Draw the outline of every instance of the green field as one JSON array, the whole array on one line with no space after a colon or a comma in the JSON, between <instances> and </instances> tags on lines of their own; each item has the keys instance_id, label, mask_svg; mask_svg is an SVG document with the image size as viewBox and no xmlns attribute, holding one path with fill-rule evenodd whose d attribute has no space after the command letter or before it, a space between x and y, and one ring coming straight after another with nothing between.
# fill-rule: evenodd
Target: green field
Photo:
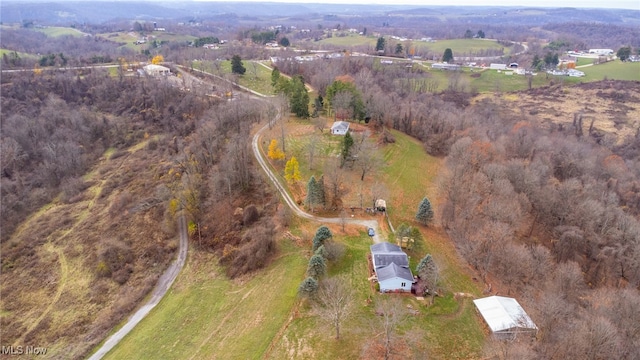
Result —
<instances>
[{"instance_id":1,"label":"green field","mask_svg":"<svg viewBox=\"0 0 640 360\"><path fill-rule=\"evenodd\" d=\"M248 61L244 60L243 64L246 70L245 75L240 75L233 81L237 81L241 85L265 95L274 95L274 90L271 84L271 74L272 70L264 66L258 61ZM222 76L231 75L231 61L220 61L215 63L208 61L201 62L199 61L194 61L192 65L194 69L198 69L215 75Z\"/></svg>"},{"instance_id":2,"label":"green field","mask_svg":"<svg viewBox=\"0 0 640 360\"><path fill-rule=\"evenodd\" d=\"M414 41L410 43L415 46L417 51L429 51L436 54L443 54L446 49L451 48L454 58L459 54L466 53L474 53L481 50L492 49L500 49L504 48L505 55L509 55L511 47L506 47L493 40L471 39L453 39L449 40L440 40L433 42Z\"/></svg>"},{"instance_id":3,"label":"green field","mask_svg":"<svg viewBox=\"0 0 640 360\"><path fill-rule=\"evenodd\" d=\"M297 288L303 277L307 262L300 249L287 240L281 240L279 248L279 255L269 267L253 277L240 281L227 280L212 254L198 254L190 253L188 263L164 299L116 348L107 355L106 359L200 359L221 356L227 359L260 359L271 342L288 318L292 307L297 300Z\"/></svg>"},{"instance_id":4,"label":"green field","mask_svg":"<svg viewBox=\"0 0 640 360\"><path fill-rule=\"evenodd\" d=\"M142 44L135 44L136 41L144 36L140 34L132 31L130 32L119 32L98 34L97 36L117 43L121 43L123 47L129 48L138 52L145 49L149 49L151 45L150 44L155 40L158 44L164 41L169 42L181 42L185 43L193 40L197 37L186 35L180 35L164 32L155 31L148 35L148 39L146 43Z\"/></svg>"},{"instance_id":5,"label":"green field","mask_svg":"<svg viewBox=\"0 0 640 360\"><path fill-rule=\"evenodd\" d=\"M20 58L27 59L36 59L37 57L36 55L20 52L16 52L12 50L6 49L0 49L0 56L2 56L6 54L8 56L14 53L15 52Z\"/></svg>"},{"instance_id":6,"label":"green field","mask_svg":"<svg viewBox=\"0 0 640 360\"><path fill-rule=\"evenodd\" d=\"M606 63L577 69L584 72L586 76L583 78L579 78L585 81L596 81L605 79L614 80L629 80L640 81L640 62L622 62L617 60Z\"/></svg>"},{"instance_id":7,"label":"green field","mask_svg":"<svg viewBox=\"0 0 640 360\"><path fill-rule=\"evenodd\" d=\"M350 34L346 36L333 36L329 38L322 39L319 43L324 44L328 44L338 46L350 47L355 46L369 46L374 48L378 39L374 37Z\"/></svg>"},{"instance_id":8,"label":"green field","mask_svg":"<svg viewBox=\"0 0 640 360\"><path fill-rule=\"evenodd\" d=\"M45 27L43 28L35 28L35 30L41 32L45 34L49 37L55 37L66 36L81 37L86 34L74 28L64 27Z\"/></svg>"}]
</instances>

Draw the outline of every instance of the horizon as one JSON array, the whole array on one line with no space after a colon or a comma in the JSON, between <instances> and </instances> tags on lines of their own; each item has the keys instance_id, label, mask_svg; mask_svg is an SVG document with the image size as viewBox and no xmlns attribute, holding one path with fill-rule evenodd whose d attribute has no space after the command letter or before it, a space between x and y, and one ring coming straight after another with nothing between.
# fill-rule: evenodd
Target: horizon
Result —
<instances>
[{"instance_id":1,"label":"horizon","mask_svg":"<svg viewBox=\"0 0 640 360\"><path fill-rule=\"evenodd\" d=\"M636 0L614 0L609 2L605 2L593 0L566 0L559 7L557 1L549 0L522 0L518 1L510 0L465 0L459 1L453 4L447 0L401 0L397 1L387 0L308 0L274 0L266 1L244 0L187 0L179 3L187 3L191 2L204 3L276 3L310 5L354 5L405 6L428 7L487 7L532 8L545 8L550 9L559 8L602 9L622 9L640 11L640 1ZM77 2L94 2L89 0L4 0L3 3L40 3L44 2L53 3L58 2L62 3ZM153 2L157 4L169 3L174 5L177 3L166 0L112 0L111 2Z\"/></svg>"}]
</instances>

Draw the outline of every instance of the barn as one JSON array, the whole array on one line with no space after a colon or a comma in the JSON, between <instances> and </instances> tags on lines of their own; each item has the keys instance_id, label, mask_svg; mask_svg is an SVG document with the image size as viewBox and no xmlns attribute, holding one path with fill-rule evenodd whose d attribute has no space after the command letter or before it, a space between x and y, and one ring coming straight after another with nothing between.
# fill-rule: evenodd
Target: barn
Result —
<instances>
[{"instance_id":1,"label":"barn","mask_svg":"<svg viewBox=\"0 0 640 360\"><path fill-rule=\"evenodd\" d=\"M498 296L492 296L484 298L473 300L476 307L496 338L503 340L515 339L519 335L526 334L532 336L536 335L538 328L517 301L513 298Z\"/></svg>"},{"instance_id":2,"label":"barn","mask_svg":"<svg viewBox=\"0 0 640 360\"><path fill-rule=\"evenodd\" d=\"M144 67L144 71L147 75L152 76L166 76L171 74L171 72L169 68L159 65L154 64L150 64L145 66Z\"/></svg>"}]
</instances>

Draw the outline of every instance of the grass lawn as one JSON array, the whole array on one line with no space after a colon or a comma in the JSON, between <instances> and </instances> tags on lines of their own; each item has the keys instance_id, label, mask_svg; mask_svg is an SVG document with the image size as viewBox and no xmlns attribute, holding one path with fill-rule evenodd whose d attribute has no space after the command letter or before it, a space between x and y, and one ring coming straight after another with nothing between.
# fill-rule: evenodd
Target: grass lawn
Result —
<instances>
[{"instance_id":1,"label":"grass lawn","mask_svg":"<svg viewBox=\"0 0 640 360\"><path fill-rule=\"evenodd\" d=\"M492 49L500 49L504 48L505 55L509 55L511 48L502 45L493 40L471 39L452 39L450 40L440 40L433 42L413 41L411 45L415 46L416 50L422 52L427 50L436 54L443 54L448 47L452 50L454 57L458 54L467 53L474 53L481 50Z\"/></svg>"},{"instance_id":2,"label":"grass lawn","mask_svg":"<svg viewBox=\"0 0 640 360\"><path fill-rule=\"evenodd\" d=\"M640 62L622 62L617 60L601 64L578 69L585 73L584 81L596 81L605 79L614 80L629 80L640 81Z\"/></svg>"},{"instance_id":3,"label":"grass lawn","mask_svg":"<svg viewBox=\"0 0 640 360\"><path fill-rule=\"evenodd\" d=\"M219 356L228 359L257 359L262 358L272 340L287 320L297 298L297 290L307 266L307 260L302 254L302 250L288 240L282 240L279 245L279 255L265 270L253 276L238 280L229 280L224 276L213 255L191 252L188 262L172 288L161 302L106 358L112 359L199 359Z\"/></svg>"},{"instance_id":4,"label":"grass lawn","mask_svg":"<svg viewBox=\"0 0 640 360\"><path fill-rule=\"evenodd\" d=\"M243 64L246 70L245 74L237 76L235 80L241 85L265 95L274 95L275 93L271 84L271 70L258 61L251 61L243 60ZM193 67L215 75L222 76L229 75L232 73L231 68L231 61L225 61L227 60L214 63L207 61L194 61Z\"/></svg>"},{"instance_id":5,"label":"grass lawn","mask_svg":"<svg viewBox=\"0 0 640 360\"><path fill-rule=\"evenodd\" d=\"M35 55L21 52L17 52L13 50L7 49L0 49L0 56L2 56L6 54L8 56L10 56L15 53L19 57L25 59L35 59L38 57Z\"/></svg>"},{"instance_id":6,"label":"grass lawn","mask_svg":"<svg viewBox=\"0 0 640 360\"><path fill-rule=\"evenodd\" d=\"M334 36L330 38L323 39L318 43L324 44L328 44L338 46L342 46L346 47L368 45L372 47L372 48L376 46L377 38L373 37L352 34L345 36Z\"/></svg>"}]
</instances>

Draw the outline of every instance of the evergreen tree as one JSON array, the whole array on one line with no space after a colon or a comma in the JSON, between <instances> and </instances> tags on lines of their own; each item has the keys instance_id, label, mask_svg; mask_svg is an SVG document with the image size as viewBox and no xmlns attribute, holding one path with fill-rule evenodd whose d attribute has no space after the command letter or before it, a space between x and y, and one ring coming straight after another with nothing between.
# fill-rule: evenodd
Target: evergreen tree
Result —
<instances>
[{"instance_id":1,"label":"evergreen tree","mask_svg":"<svg viewBox=\"0 0 640 360\"><path fill-rule=\"evenodd\" d=\"M533 59L532 62L532 68L533 68L539 71L541 69L542 65L542 61L539 56L538 54L535 54Z\"/></svg>"},{"instance_id":2,"label":"evergreen tree","mask_svg":"<svg viewBox=\"0 0 640 360\"><path fill-rule=\"evenodd\" d=\"M310 114L309 113L309 97L308 92L305 86L302 76L298 75L293 78L290 83L289 95L290 99L290 107L292 112L297 116L301 118L308 118Z\"/></svg>"},{"instance_id":3,"label":"evergreen tree","mask_svg":"<svg viewBox=\"0 0 640 360\"><path fill-rule=\"evenodd\" d=\"M430 201L425 196L421 202L420 202L418 210L415 216L416 220L425 225L428 225L433 219L434 213Z\"/></svg>"},{"instance_id":4,"label":"evergreen tree","mask_svg":"<svg viewBox=\"0 0 640 360\"><path fill-rule=\"evenodd\" d=\"M289 47L290 46L290 42L288 38L287 37L283 37L280 41L281 42L279 42L281 46L285 47Z\"/></svg>"},{"instance_id":5,"label":"evergreen tree","mask_svg":"<svg viewBox=\"0 0 640 360\"><path fill-rule=\"evenodd\" d=\"M332 238L332 234L329 228L325 226L321 226L316 232L316 233L312 241L313 246L312 250L315 252L320 246L323 246L326 240Z\"/></svg>"},{"instance_id":6,"label":"evergreen tree","mask_svg":"<svg viewBox=\"0 0 640 360\"><path fill-rule=\"evenodd\" d=\"M318 281L312 277L307 277L300 285L298 289L298 293L302 296L310 298L314 297L318 289Z\"/></svg>"},{"instance_id":7,"label":"evergreen tree","mask_svg":"<svg viewBox=\"0 0 640 360\"><path fill-rule=\"evenodd\" d=\"M469 29L467 29L464 35L464 38L472 38L473 36L473 34L471 30Z\"/></svg>"},{"instance_id":8,"label":"evergreen tree","mask_svg":"<svg viewBox=\"0 0 640 360\"><path fill-rule=\"evenodd\" d=\"M314 255L319 255L326 259L328 258L328 253L324 245L321 245L314 253Z\"/></svg>"},{"instance_id":9,"label":"evergreen tree","mask_svg":"<svg viewBox=\"0 0 640 360\"><path fill-rule=\"evenodd\" d=\"M384 37L380 37L377 39L376 50L377 51L384 51L386 45L386 41Z\"/></svg>"},{"instance_id":10,"label":"evergreen tree","mask_svg":"<svg viewBox=\"0 0 640 360\"><path fill-rule=\"evenodd\" d=\"M305 202L311 209L313 212L314 206L318 204L318 184L315 178L316 177L312 175L308 183L307 184L307 192Z\"/></svg>"},{"instance_id":11,"label":"evergreen tree","mask_svg":"<svg viewBox=\"0 0 640 360\"><path fill-rule=\"evenodd\" d=\"M342 143L341 158L342 156L342 164L341 164L343 167L346 161L349 157L351 153L351 149L354 143L354 141L352 137L349 132L347 132L344 137Z\"/></svg>"},{"instance_id":12,"label":"evergreen tree","mask_svg":"<svg viewBox=\"0 0 640 360\"><path fill-rule=\"evenodd\" d=\"M285 166L284 174L285 178L288 182L293 182L302 180L301 179L301 177L299 169L299 164L296 158L295 157L291 157L287 162Z\"/></svg>"},{"instance_id":13,"label":"evergreen tree","mask_svg":"<svg viewBox=\"0 0 640 360\"><path fill-rule=\"evenodd\" d=\"M617 51L616 56L622 61L626 61L631 55L631 47L627 46L628 47L622 47Z\"/></svg>"},{"instance_id":14,"label":"evergreen tree","mask_svg":"<svg viewBox=\"0 0 640 360\"><path fill-rule=\"evenodd\" d=\"M448 62L446 63L453 61L454 59L452 51L450 48L446 48L448 49L445 49L442 60L444 62Z\"/></svg>"},{"instance_id":15,"label":"evergreen tree","mask_svg":"<svg viewBox=\"0 0 640 360\"><path fill-rule=\"evenodd\" d=\"M242 75L246 72L246 69L243 64L240 56L235 54L232 58L231 62L232 66L232 73Z\"/></svg>"},{"instance_id":16,"label":"evergreen tree","mask_svg":"<svg viewBox=\"0 0 640 360\"><path fill-rule=\"evenodd\" d=\"M278 83L279 77L280 79L281 74L278 68L276 67L273 68L271 75L271 86L275 88Z\"/></svg>"},{"instance_id":17,"label":"evergreen tree","mask_svg":"<svg viewBox=\"0 0 640 360\"><path fill-rule=\"evenodd\" d=\"M308 265L307 274L310 277L317 279L322 276L326 274L326 263L323 257L319 255L313 255L310 260Z\"/></svg>"},{"instance_id":18,"label":"evergreen tree","mask_svg":"<svg viewBox=\"0 0 640 360\"><path fill-rule=\"evenodd\" d=\"M403 50L403 48L402 44L398 43L399 44L396 44L395 50L395 54L398 55L402 54Z\"/></svg>"},{"instance_id":19,"label":"evergreen tree","mask_svg":"<svg viewBox=\"0 0 640 360\"><path fill-rule=\"evenodd\" d=\"M485 38L485 34L483 30L479 30L477 33L477 37L483 39Z\"/></svg>"}]
</instances>

